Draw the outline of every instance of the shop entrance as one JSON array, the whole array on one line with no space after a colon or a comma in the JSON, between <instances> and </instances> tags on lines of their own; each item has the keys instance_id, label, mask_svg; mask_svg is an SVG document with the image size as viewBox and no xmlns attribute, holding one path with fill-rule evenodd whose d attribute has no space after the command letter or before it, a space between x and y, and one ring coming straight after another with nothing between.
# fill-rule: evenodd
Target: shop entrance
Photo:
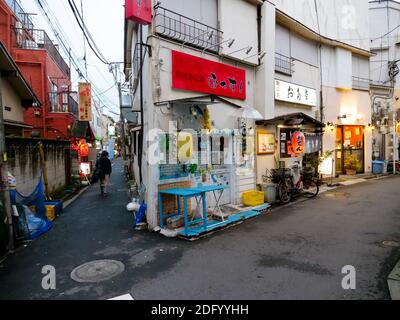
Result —
<instances>
[{"instance_id":1,"label":"shop entrance","mask_svg":"<svg viewBox=\"0 0 400 320\"><path fill-rule=\"evenodd\" d=\"M346 161L351 157L355 157L359 162L360 166L357 170L357 173L365 173L364 162L364 134L365 126L350 126L338 126L336 133L336 174L344 174L346 171L345 165Z\"/></svg>"}]
</instances>

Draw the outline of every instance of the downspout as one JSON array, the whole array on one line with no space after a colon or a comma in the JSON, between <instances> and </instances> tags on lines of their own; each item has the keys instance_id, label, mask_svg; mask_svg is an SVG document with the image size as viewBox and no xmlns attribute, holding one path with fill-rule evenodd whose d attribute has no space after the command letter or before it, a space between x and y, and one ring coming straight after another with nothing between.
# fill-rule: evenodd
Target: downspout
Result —
<instances>
[{"instance_id":1,"label":"downspout","mask_svg":"<svg viewBox=\"0 0 400 320\"><path fill-rule=\"evenodd\" d=\"M144 135L144 107L143 96L144 98L143 89L143 67L144 63L143 54L143 34L142 25L139 25L140 37L139 42L140 40L140 74L139 78L140 94L140 105L141 123L140 132L139 151L139 155L138 159L140 180L140 184L142 184L143 180L143 173L142 171L143 159Z\"/></svg>"}]
</instances>

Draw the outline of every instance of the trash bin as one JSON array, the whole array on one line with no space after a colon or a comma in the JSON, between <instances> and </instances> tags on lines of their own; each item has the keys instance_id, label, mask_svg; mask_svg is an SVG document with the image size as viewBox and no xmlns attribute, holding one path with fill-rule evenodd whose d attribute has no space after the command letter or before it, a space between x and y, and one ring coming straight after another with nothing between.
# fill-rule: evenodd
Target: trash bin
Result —
<instances>
[{"instance_id":1,"label":"trash bin","mask_svg":"<svg viewBox=\"0 0 400 320\"><path fill-rule=\"evenodd\" d=\"M265 200L266 203L274 203L276 200L276 185L273 183L267 183L261 185L261 190L264 192Z\"/></svg>"},{"instance_id":2,"label":"trash bin","mask_svg":"<svg viewBox=\"0 0 400 320\"><path fill-rule=\"evenodd\" d=\"M383 174L384 172L385 162L383 161L372 161L372 170L373 174Z\"/></svg>"}]
</instances>

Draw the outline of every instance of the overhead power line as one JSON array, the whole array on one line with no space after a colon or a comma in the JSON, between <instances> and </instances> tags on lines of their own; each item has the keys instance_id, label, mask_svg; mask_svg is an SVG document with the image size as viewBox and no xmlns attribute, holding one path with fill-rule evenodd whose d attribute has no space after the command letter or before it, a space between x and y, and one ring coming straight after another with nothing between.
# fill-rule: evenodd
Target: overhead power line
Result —
<instances>
[{"instance_id":1,"label":"overhead power line","mask_svg":"<svg viewBox=\"0 0 400 320\"><path fill-rule=\"evenodd\" d=\"M104 106L109 112L119 116L112 108L107 105L112 105L118 108L118 106L113 102L98 89L94 81L91 81L90 76L84 76L81 71L82 67L80 60L73 49L69 46L70 41L60 25L56 16L52 12L46 0L35 0L39 8L43 15L46 19L50 28L60 44L60 48L63 50L66 55L70 57L72 65L78 74L80 78L84 79L92 84L94 94L98 97L102 96L103 100L102 98L98 98ZM103 98L108 100L109 103L104 103Z\"/></svg>"},{"instance_id":2,"label":"overhead power line","mask_svg":"<svg viewBox=\"0 0 400 320\"><path fill-rule=\"evenodd\" d=\"M93 38L88 30L85 25L84 20L75 4L72 0L68 0L68 2L78 25L82 31L85 39L87 40L89 46L98 59L103 63L107 65L109 65L108 61L105 59L95 42Z\"/></svg>"}]
</instances>

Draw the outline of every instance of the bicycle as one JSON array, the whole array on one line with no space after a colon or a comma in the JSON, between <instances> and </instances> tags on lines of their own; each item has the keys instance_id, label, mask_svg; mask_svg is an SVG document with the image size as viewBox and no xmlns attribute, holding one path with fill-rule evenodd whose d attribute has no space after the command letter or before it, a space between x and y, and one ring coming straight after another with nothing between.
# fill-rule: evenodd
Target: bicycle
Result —
<instances>
[{"instance_id":1,"label":"bicycle","mask_svg":"<svg viewBox=\"0 0 400 320\"><path fill-rule=\"evenodd\" d=\"M286 175L283 176L278 183L278 187L277 188L278 192L278 196L280 200L283 204L287 204L291 201L293 197L300 195L310 199L315 198L319 193L319 185L314 181L313 176L313 172L307 172L303 169L300 173L300 178L296 184L294 178L293 170L300 170L299 166L295 166L292 171L292 173L290 176Z\"/></svg>"}]
</instances>

